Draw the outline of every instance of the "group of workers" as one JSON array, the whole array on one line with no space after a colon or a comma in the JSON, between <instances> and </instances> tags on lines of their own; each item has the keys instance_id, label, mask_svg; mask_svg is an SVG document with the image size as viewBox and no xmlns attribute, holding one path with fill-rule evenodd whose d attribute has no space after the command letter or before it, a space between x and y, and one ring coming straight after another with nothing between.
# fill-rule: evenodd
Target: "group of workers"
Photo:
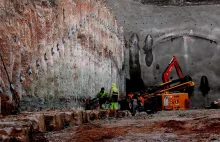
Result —
<instances>
[{"instance_id":1,"label":"group of workers","mask_svg":"<svg viewBox=\"0 0 220 142\"><path fill-rule=\"evenodd\" d=\"M119 95L119 90L117 88L115 83L112 83L112 85L109 93L108 93L103 86L100 91L100 92L97 93L96 98L98 98L99 102L100 109L106 109L106 103L109 102L109 104L110 114L111 114L115 117L117 116L117 112L119 99L120 93ZM127 108L125 107L127 110L131 110L131 112L135 114L135 113L137 110L139 111L143 109L144 108L145 100L143 97L143 95L139 93L135 93L131 92L126 96L126 99L124 99L127 103L122 104L122 100L120 100L121 109L123 107L124 109L123 105L127 106ZM148 106L149 108L151 107L149 106ZM138 101L133 101L136 100ZM149 104L151 104L150 102Z\"/></svg>"},{"instance_id":2,"label":"group of workers","mask_svg":"<svg viewBox=\"0 0 220 142\"><path fill-rule=\"evenodd\" d=\"M106 88L102 87L100 92L96 95L96 98L100 99L99 100L100 109L106 109L106 104L107 100L111 99L110 100L109 109L110 109L110 113L113 114L114 117L118 116L117 115L118 100L120 95L115 83L112 83L112 84L109 94L108 93L105 89Z\"/></svg>"}]
</instances>

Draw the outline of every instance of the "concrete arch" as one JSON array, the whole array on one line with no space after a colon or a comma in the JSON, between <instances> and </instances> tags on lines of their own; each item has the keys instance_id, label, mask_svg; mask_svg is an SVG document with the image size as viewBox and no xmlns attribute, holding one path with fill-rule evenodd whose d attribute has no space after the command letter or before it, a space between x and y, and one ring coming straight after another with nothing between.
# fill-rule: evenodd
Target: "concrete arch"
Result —
<instances>
[{"instance_id":1,"label":"concrete arch","mask_svg":"<svg viewBox=\"0 0 220 142\"><path fill-rule=\"evenodd\" d=\"M185 36L189 36L196 37L202 39L207 40L216 44L218 44L219 41L218 40L216 37L210 34L206 34L198 31L188 30L178 30L174 31L160 35L156 36L154 40L154 42L152 48L154 48L157 44L170 40L175 40L177 38Z\"/></svg>"}]
</instances>

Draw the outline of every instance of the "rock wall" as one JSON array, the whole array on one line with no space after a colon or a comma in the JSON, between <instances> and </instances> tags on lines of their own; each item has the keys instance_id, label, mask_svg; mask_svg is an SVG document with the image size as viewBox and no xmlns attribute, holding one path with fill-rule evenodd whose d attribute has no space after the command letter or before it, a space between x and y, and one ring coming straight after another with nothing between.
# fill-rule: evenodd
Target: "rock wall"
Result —
<instances>
[{"instance_id":1,"label":"rock wall","mask_svg":"<svg viewBox=\"0 0 220 142\"><path fill-rule=\"evenodd\" d=\"M218 15L220 12L219 5L208 5L218 1L202 1L201 3L195 0L190 1L184 0L176 0L176 2L182 2L190 6L174 6L173 2L160 0L148 0L144 1L134 0L108 0L108 4L115 12L120 24L123 26L125 33L125 38L128 44L127 45L125 51L126 78L132 78L130 72L131 69L129 61L131 51L134 56L138 53L139 59L139 63L141 67L141 76L145 86L152 86L159 85L162 81L162 74L168 64L173 56L177 56L184 75L190 75L195 83L194 93L191 97L191 107L203 107L210 104L212 101L220 98L219 79L220 81L219 70L220 72L219 63L219 56L220 58L219 45L220 40L219 27L220 19ZM202 76L206 76L208 79L210 90L205 96L201 91L201 80ZM134 52L130 43L133 39L135 33L139 40L138 45L135 52ZM151 35L153 39L153 45L148 46L147 35ZM177 78L175 68L171 73L170 77ZM145 2L145 5L141 4L140 2ZM167 5L165 6L157 6L159 5ZM187 2L192 2L191 4Z\"/></svg>"},{"instance_id":2,"label":"rock wall","mask_svg":"<svg viewBox=\"0 0 220 142\"><path fill-rule=\"evenodd\" d=\"M10 87L10 83L13 84L14 88L19 94L22 101L21 105L23 109L56 108L76 108L83 105L83 99L93 96L104 86L109 91L112 81L116 83L120 91L124 91L124 81L123 72L124 52L123 29L118 25L115 17L112 11L107 8L103 0L48 0L0 0L0 52L6 66L6 70L0 63L0 84L4 94L11 96ZM9 78L7 78L7 70Z\"/></svg>"}]
</instances>

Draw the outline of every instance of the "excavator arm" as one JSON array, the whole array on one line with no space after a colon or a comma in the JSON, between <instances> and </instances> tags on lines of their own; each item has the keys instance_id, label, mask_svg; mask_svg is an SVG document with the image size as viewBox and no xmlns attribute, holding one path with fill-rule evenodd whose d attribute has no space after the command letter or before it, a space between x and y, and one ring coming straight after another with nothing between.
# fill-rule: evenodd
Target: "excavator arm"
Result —
<instances>
[{"instance_id":1,"label":"excavator arm","mask_svg":"<svg viewBox=\"0 0 220 142\"><path fill-rule=\"evenodd\" d=\"M176 56L173 56L173 57L168 65L166 69L162 75L162 77L163 83L158 86L155 86L153 90L154 91L149 92L144 95L146 98L150 93L151 95L156 94L166 93L177 92L184 92L191 93L193 91L194 83L192 80L193 79L189 76L184 76L180 67L177 59ZM169 76L173 67L175 67L177 74L179 78L174 80L169 80ZM177 84L178 83L180 84ZM176 85L173 85L174 84Z\"/></svg>"},{"instance_id":2,"label":"excavator arm","mask_svg":"<svg viewBox=\"0 0 220 142\"><path fill-rule=\"evenodd\" d=\"M162 76L163 83L165 83L169 82L169 76L171 71L173 67L175 67L177 74L179 78L180 79L184 78L184 76L180 67L177 59L176 56L173 56L172 60L170 62L167 67ZM168 83L165 87L166 89L170 88L170 86Z\"/></svg>"}]
</instances>

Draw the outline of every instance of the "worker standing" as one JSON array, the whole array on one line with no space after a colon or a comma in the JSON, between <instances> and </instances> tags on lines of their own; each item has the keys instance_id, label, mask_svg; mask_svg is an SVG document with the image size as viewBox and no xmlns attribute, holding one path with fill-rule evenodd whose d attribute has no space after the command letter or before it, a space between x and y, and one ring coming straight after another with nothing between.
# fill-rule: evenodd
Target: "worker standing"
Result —
<instances>
[{"instance_id":1,"label":"worker standing","mask_svg":"<svg viewBox=\"0 0 220 142\"><path fill-rule=\"evenodd\" d=\"M118 103L118 99L120 95L119 92L120 91L116 88L116 84L114 83L112 83L112 87L111 87L109 96L111 100L110 107L111 114L112 112L114 115L115 118L117 115L117 111L116 113Z\"/></svg>"},{"instance_id":2,"label":"worker standing","mask_svg":"<svg viewBox=\"0 0 220 142\"><path fill-rule=\"evenodd\" d=\"M134 96L135 95L131 92L127 95L129 100L130 98L132 100Z\"/></svg>"},{"instance_id":3,"label":"worker standing","mask_svg":"<svg viewBox=\"0 0 220 142\"><path fill-rule=\"evenodd\" d=\"M96 95L96 98L100 99L99 100L100 109L105 109L105 105L107 98L107 93L108 95L107 91L105 91L104 87L102 87L100 92Z\"/></svg>"},{"instance_id":4,"label":"worker standing","mask_svg":"<svg viewBox=\"0 0 220 142\"><path fill-rule=\"evenodd\" d=\"M133 112L133 108L132 110L133 105L134 95L131 91L127 96L128 107L131 112Z\"/></svg>"}]
</instances>

